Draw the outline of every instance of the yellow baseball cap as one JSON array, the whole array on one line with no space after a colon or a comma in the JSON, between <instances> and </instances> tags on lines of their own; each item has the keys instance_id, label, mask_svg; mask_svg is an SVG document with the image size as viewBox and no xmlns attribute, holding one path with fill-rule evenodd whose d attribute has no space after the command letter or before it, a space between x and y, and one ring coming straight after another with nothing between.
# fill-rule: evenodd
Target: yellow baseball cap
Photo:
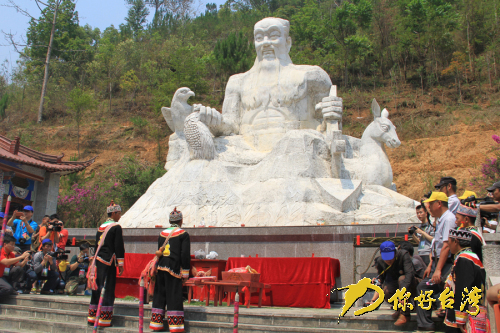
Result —
<instances>
[{"instance_id":1,"label":"yellow baseball cap","mask_svg":"<svg viewBox=\"0 0 500 333\"><path fill-rule=\"evenodd\" d=\"M425 203L429 202L438 201L448 202L448 198L445 193L441 192L432 192L430 198L424 201Z\"/></svg>"},{"instance_id":2,"label":"yellow baseball cap","mask_svg":"<svg viewBox=\"0 0 500 333\"><path fill-rule=\"evenodd\" d=\"M467 191L464 191L463 195L457 198L461 200L466 199L471 196L477 197L476 193L475 192L466 190Z\"/></svg>"}]
</instances>

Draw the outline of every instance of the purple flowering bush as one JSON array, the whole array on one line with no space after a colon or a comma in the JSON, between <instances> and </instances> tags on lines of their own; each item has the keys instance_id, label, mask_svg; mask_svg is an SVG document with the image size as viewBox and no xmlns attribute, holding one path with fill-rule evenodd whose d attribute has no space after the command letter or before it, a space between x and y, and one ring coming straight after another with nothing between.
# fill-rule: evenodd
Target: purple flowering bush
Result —
<instances>
[{"instance_id":1,"label":"purple flowering bush","mask_svg":"<svg viewBox=\"0 0 500 333\"><path fill-rule=\"evenodd\" d=\"M90 228L97 227L101 221L105 218L105 213L106 209L114 195L115 190L119 187L119 183L112 183L100 181L92 177L94 181L92 185L89 181L84 181L80 183L74 183L68 190L64 191L58 198L58 211L66 222L68 227L75 227Z\"/></svg>"},{"instance_id":2,"label":"purple flowering bush","mask_svg":"<svg viewBox=\"0 0 500 333\"><path fill-rule=\"evenodd\" d=\"M492 146L492 152L494 155L494 157L487 157L481 165L479 175L473 177L469 184L471 186L475 189L477 193L484 193L485 189L495 182L500 180L500 136L496 135L492 135L492 139L497 143Z\"/></svg>"},{"instance_id":3,"label":"purple flowering bush","mask_svg":"<svg viewBox=\"0 0 500 333\"><path fill-rule=\"evenodd\" d=\"M75 227L90 228L97 227L106 217L106 208L113 199L124 211L132 206L146 191L154 181L164 175L166 171L161 164L149 164L138 160L133 156L125 156L117 165L107 168L101 173L96 174L92 173L89 177L85 177L84 173L64 177L61 182L61 190L58 199L58 211L66 223L67 227Z\"/></svg>"}]
</instances>

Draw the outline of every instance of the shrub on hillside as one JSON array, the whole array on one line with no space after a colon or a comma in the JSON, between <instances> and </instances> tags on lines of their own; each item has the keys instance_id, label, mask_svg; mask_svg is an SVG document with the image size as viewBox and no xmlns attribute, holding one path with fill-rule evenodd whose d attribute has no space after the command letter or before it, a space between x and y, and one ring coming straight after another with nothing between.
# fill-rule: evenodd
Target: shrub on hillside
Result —
<instances>
[{"instance_id":1,"label":"shrub on hillside","mask_svg":"<svg viewBox=\"0 0 500 333\"><path fill-rule=\"evenodd\" d=\"M66 227L96 228L105 217L105 211L113 196L114 190L120 185L117 183L109 183L96 181L92 185L87 179L81 183L74 183L69 190L66 191L58 197L58 212L66 223Z\"/></svg>"},{"instance_id":2,"label":"shrub on hillside","mask_svg":"<svg viewBox=\"0 0 500 333\"><path fill-rule=\"evenodd\" d=\"M493 135L492 138L496 143L492 146L492 151L495 157L487 157L482 165L481 163L480 175L473 177L469 185L473 187L479 195L479 193L484 193L486 188L490 186L495 182L497 182L500 178L500 137L497 135Z\"/></svg>"},{"instance_id":3,"label":"shrub on hillside","mask_svg":"<svg viewBox=\"0 0 500 333\"><path fill-rule=\"evenodd\" d=\"M112 200L121 205L124 212L136 202L156 179L164 175L166 171L161 164L150 165L139 161L133 156L126 156L117 165L110 167L102 174L92 173L87 179L81 174L66 175L61 181L61 190L58 199L58 211L66 223L66 227L96 228L106 217L106 208Z\"/></svg>"},{"instance_id":4,"label":"shrub on hillside","mask_svg":"<svg viewBox=\"0 0 500 333\"><path fill-rule=\"evenodd\" d=\"M154 181L164 175L166 171L160 163L152 165L139 161L133 156L127 156L121 161L116 169L108 171L111 177L120 185L119 201L123 208L130 208L146 191Z\"/></svg>"}]
</instances>

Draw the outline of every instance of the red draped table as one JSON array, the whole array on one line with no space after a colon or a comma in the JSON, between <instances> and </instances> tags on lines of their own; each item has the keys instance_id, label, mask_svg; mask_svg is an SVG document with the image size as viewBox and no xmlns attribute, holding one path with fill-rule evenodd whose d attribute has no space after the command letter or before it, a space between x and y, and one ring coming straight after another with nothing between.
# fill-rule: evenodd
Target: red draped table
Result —
<instances>
[{"instance_id":1,"label":"red draped table","mask_svg":"<svg viewBox=\"0 0 500 333\"><path fill-rule=\"evenodd\" d=\"M245 267L249 265L258 272L260 273L260 282L266 284L270 284L272 296L263 300L263 305L271 306L292 307L325 308L330 308L330 293L335 284L335 278L340 277L340 263L338 259L324 257L274 258L229 257L227 262L226 270L239 267ZM252 297L251 303L258 303L258 297Z\"/></svg>"},{"instance_id":2,"label":"red draped table","mask_svg":"<svg viewBox=\"0 0 500 333\"><path fill-rule=\"evenodd\" d=\"M149 261L153 259L155 255L153 254L146 254L126 253L124 260L124 272L122 276L117 276L116 286L115 291L115 296L118 298L123 298L127 296L132 296L139 299L139 287L138 283L141 273L144 269Z\"/></svg>"},{"instance_id":3,"label":"red draped table","mask_svg":"<svg viewBox=\"0 0 500 333\"><path fill-rule=\"evenodd\" d=\"M148 254L126 253L124 263L124 272L122 276L117 276L116 288L115 289L115 294L117 298L122 298L128 296L139 298L139 286L138 284L141 272L143 271L149 261L150 261L154 258L154 254ZM226 264L226 260L205 260L191 259L191 267L195 267L199 270L206 271L211 268L213 274L219 279L221 278L221 272L224 268ZM200 300L204 300L204 295L201 291L201 287L195 287L194 289L193 298L199 298ZM211 299L213 299L213 295L211 295Z\"/></svg>"}]
</instances>

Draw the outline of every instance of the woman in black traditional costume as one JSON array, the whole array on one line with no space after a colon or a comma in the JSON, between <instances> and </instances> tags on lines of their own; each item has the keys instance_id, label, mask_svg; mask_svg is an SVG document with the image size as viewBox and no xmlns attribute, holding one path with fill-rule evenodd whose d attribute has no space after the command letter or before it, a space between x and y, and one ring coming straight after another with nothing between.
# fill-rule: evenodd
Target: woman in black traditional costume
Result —
<instances>
[{"instance_id":1,"label":"woman in black traditional costume","mask_svg":"<svg viewBox=\"0 0 500 333\"><path fill-rule=\"evenodd\" d=\"M165 310L165 305L167 308L167 318L170 332L184 332L184 317L183 304L182 281L189 278L190 260L190 239L189 235L185 230L181 229L182 223L182 213L174 208L169 217L171 226L160 233L158 240L158 250L156 254L158 258L158 271L154 291L150 329L157 331L163 330L164 326Z\"/></svg>"},{"instance_id":2,"label":"woman in black traditional costume","mask_svg":"<svg viewBox=\"0 0 500 333\"><path fill-rule=\"evenodd\" d=\"M480 261L482 261L482 246L486 244L482 236L482 231L481 233L474 223L476 219L477 213L477 208L467 206L460 204L457 210L456 217L456 222L459 230L465 229L472 233L472 237L470 247L473 252L477 255Z\"/></svg>"},{"instance_id":3,"label":"woman in black traditional costume","mask_svg":"<svg viewBox=\"0 0 500 333\"><path fill-rule=\"evenodd\" d=\"M470 246L473 235L471 231L462 229L458 230L450 229L448 243L450 250L454 255L454 263L451 272L446 281L446 288L454 292L454 301L452 309L446 309L445 324L448 326L446 332L463 332L468 321L474 325L481 331L481 327L486 328L486 321L484 318L485 309L484 309L485 271L483 265L476 254L471 250ZM463 302L465 306L461 306ZM441 301L444 305L445 302Z\"/></svg>"},{"instance_id":4,"label":"woman in black traditional costume","mask_svg":"<svg viewBox=\"0 0 500 333\"><path fill-rule=\"evenodd\" d=\"M107 327L111 326L111 322L113 315L113 310L115 298L116 274L116 267L118 267L120 277L123 273L124 269L124 258L125 252L121 226L117 223L121 216L121 207L112 201L110 206L107 207L108 218L99 228L96 234L96 252L94 257L96 274L92 279L92 273L90 268L87 276L89 280L89 285L94 284L97 288L93 290L89 308L88 321L89 325L94 325L101 291L105 283L106 284L101 311L98 324L100 326Z\"/></svg>"}]
</instances>

